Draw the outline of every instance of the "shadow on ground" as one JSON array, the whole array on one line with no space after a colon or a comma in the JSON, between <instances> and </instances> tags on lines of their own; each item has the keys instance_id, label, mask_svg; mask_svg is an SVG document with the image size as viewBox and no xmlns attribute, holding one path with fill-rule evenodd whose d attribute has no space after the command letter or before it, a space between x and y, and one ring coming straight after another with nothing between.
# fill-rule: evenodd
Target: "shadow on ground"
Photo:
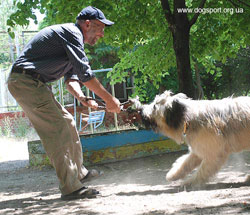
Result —
<instances>
[{"instance_id":1,"label":"shadow on ground","mask_svg":"<svg viewBox=\"0 0 250 215\"><path fill-rule=\"evenodd\" d=\"M105 174L100 178L85 184L88 186L94 187L101 191L101 195L94 199L90 199L71 201L61 201L56 174L53 168L49 167L35 168L27 168L27 160L0 162L0 214L9 215L25 215L58 214L114 215L160 215L171 214L184 215L191 214L195 215L202 214L250 214L250 182L244 182L246 175L250 173L250 153L243 153L240 158L233 158L212 182L202 187L191 189L180 187L178 182L170 183L165 180L165 176L172 164L184 152L180 152L143 158L109 164L105 164L91 167L103 170Z\"/></svg>"}]
</instances>

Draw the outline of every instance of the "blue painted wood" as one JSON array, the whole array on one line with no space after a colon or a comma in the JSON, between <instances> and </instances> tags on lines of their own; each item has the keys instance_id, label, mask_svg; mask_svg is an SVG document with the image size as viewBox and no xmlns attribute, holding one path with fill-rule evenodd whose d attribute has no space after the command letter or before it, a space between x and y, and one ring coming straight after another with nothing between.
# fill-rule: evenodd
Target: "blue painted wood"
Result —
<instances>
[{"instance_id":1,"label":"blue painted wood","mask_svg":"<svg viewBox=\"0 0 250 215\"><path fill-rule=\"evenodd\" d=\"M88 151L95 151L108 148L124 146L125 145L132 145L144 143L149 142L151 142L169 139L166 137L149 130L131 130L129 131L124 131L113 133L104 133L97 135L95 135L81 136L81 140L83 151L83 152Z\"/></svg>"}]
</instances>

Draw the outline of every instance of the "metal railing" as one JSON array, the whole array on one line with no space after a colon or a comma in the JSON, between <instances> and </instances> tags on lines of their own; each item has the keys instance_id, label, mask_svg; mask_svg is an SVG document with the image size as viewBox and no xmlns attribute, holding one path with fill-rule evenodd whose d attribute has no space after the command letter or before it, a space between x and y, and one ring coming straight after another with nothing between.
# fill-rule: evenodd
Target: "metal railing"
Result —
<instances>
[{"instance_id":1,"label":"metal railing","mask_svg":"<svg viewBox=\"0 0 250 215\"><path fill-rule=\"evenodd\" d=\"M115 130L119 130L118 123L117 113L114 113L114 118ZM93 70L94 73L107 72L112 71L112 68L109 68L105 69ZM74 98L74 117L76 122L77 122L76 109L77 104L75 103L77 103ZM116 97L115 96L115 89L113 84L111 84L111 92L112 96ZM86 91L87 96L90 96L90 90L87 88L86 87L87 93ZM91 129L91 133L93 133L94 132L92 126ZM63 95L63 93L64 92L59 92L59 95ZM91 112L91 108L88 108L89 113ZM62 86L60 80L58 84L61 86ZM58 88L62 91L62 87L60 87ZM95 97L95 95L92 91L93 97ZM62 101L61 101L62 103L64 102Z\"/></svg>"}]
</instances>

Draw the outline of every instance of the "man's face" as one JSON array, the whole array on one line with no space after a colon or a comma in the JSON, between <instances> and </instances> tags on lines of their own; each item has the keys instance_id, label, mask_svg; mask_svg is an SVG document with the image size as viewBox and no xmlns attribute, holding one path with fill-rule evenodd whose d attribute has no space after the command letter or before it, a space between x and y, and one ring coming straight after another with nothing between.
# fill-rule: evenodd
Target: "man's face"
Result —
<instances>
[{"instance_id":1,"label":"man's face","mask_svg":"<svg viewBox=\"0 0 250 215\"><path fill-rule=\"evenodd\" d=\"M92 46L95 45L95 44L100 38L104 37L104 32L105 24L101 22L98 20L91 20L89 23L89 27L87 32L86 33L84 40L84 42Z\"/></svg>"}]
</instances>

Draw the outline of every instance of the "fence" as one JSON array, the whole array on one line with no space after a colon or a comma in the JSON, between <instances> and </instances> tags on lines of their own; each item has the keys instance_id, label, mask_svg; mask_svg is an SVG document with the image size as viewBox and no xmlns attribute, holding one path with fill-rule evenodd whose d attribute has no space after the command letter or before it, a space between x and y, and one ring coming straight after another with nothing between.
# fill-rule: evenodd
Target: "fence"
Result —
<instances>
[{"instance_id":1,"label":"fence","mask_svg":"<svg viewBox=\"0 0 250 215\"><path fill-rule=\"evenodd\" d=\"M15 32L15 38L13 39L5 32L0 32L0 113L8 112L9 111L18 110L20 109L17 104L15 100L8 91L7 89L7 85L6 84L11 67L16 58L20 53L24 46L34 35L37 31L23 31L21 32Z\"/></svg>"},{"instance_id":2,"label":"fence","mask_svg":"<svg viewBox=\"0 0 250 215\"><path fill-rule=\"evenodd\" d=\"M16 109L18 105L17 104L14 98L12 97L7 88L6 81L8 77L9 72L8 70L0 69L0 113L7 112L12 109Z\"/></svg>"}]
</instances>

